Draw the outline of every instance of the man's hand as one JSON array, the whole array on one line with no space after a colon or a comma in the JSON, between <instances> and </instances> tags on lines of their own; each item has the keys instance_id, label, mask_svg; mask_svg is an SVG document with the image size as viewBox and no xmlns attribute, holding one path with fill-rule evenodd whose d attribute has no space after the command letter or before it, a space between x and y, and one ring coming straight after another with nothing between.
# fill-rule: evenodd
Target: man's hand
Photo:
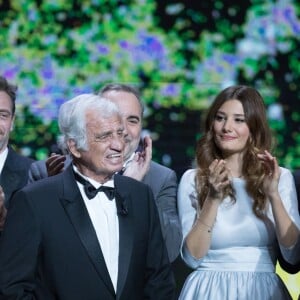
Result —
<instances>
[{"instance_id":1,"label":"man's hand","mask_svg":"<svg viewBox=\"0 0 300 300\"><path fill-rule=\"evenodd\" d=\"M150 163L152 158L152 141L150 137L146 136L144 139L144 148L142 152L136 152L132 162L130 162L123 175L133 178L139 181L143 179L145 175L148 171L150 167Z\"/></svg>"},{"instance_id":2,"label":"man's hand","mask_svg":"<svg viewBox=\"0 0 300 300\"><path fill-rule=\"evenodd\" d=\"M64 155L53 153L52 152L50 156L46 161L46 165L48 176L53 176L58 174L63 171L64 167L64 163L66 159L66 156Z\"/></svg>"},{"instance_id":3,"label":"man's hand","mask_svg":"<svg viewBox=\"0 0 300 300\"><path fill-rule=\"evenodd\" d=\"M0 187L0 231L2 231L4 226L5 221L7 212L6 208L4 204L5 196L4 192L1 186Z\"/></svg>"}]
</instances>

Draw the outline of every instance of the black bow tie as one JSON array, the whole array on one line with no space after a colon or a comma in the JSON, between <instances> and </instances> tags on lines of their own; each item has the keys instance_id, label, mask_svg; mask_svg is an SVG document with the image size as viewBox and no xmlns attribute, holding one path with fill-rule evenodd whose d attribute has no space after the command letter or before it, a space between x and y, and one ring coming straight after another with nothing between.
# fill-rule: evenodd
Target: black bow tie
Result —
<instances>
[{"instance_id":1,"label":"black bow tie","mask_svg":"<svg viewBox=\"0 0 300 300\"><path fill-rule=\"evenodd\" d=\"M98 192L104 192L109 200L113 200L115 196L115 189L112 187L105 186L101 186L97 189L88 181L81 176L76 172L74 172L75 180L82 184L83 184L85 193L86 193L86 196L90 199L94 198Z\"/></svg>"}]
</instances>

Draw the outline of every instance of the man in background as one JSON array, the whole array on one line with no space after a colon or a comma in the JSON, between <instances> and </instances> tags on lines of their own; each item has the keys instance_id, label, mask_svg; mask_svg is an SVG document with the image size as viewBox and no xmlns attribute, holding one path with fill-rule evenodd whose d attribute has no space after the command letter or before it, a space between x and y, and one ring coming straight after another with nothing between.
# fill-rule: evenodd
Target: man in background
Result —
<instances>
[{"instance_id":1,"label":"man in background","mask_svg":"<svg viewBox=\"0 0 300 300\"><path fill-rule=\"evenodd\" d=\"M123 118L123 122L126 129L125 144L125 151L124 155L125 163L123 167L123 174L136 179L150 186L158 209L163 237L168 251L170 262L174 262L179 254L182 236L177 211L177 178L174 171L151 160L152 158L152 141L150 137L145 137L143 140L141 136L144 107L139 92L134 88L128 85L122 84L108 84L101 89L99 94L113 102L119 107Z\"/></svg>"},{"instance_id":2,"label":"man in background","mask_svg":"<svg viewBox=\"0 0 300 300\"><path fill-rule=\"evenodd\" d=\"M8 145L9 141L10 133L13 129L15 116L15 106L17 86L10 83L4 77L0 76L0 175L0 232L2 231L10 199L14 192L27 184L29 167L33 161L32 159L19 155Z\"/></svg>"}]
</instances>

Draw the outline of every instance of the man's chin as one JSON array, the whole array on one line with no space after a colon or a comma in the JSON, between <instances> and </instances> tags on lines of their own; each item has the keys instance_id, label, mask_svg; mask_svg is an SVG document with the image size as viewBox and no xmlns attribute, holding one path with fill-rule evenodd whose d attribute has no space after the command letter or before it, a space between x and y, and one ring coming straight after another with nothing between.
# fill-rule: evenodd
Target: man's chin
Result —
<instances>
[{"instance_id":1,"label":"man's chin","mask_svg":"<svg viewBox=\"0 0 300 300\"><path fill-rule=\"evenodd\" d=\"M129 159L130 159L131 156L133 152L134 151L130 152L132 151L124 153L124 162L125 162Z\"/></svg>"},{"instance_id":2,"label":"man's chin","mask_svg":"<svg viewBox=\"0 0 300 300\"><path fill-rule=\"evenodd\" d=\"M110 173L113 174L117 173L117 172L121 171L121 170L123 167L123 165L119 166L117 166L110 168Z\"/></svg>"},{"instance_id":3,"label":"man's chin","mask_svg":"<svg viewBox=\"0 0 300 300\"><path fill-rule=\"evenodd\" d=\"M138 145L137 145L133 147L132 146L131 144L130 147L126 148L128 147L125 147L124 156L124 161L126 161L131 158L132 154L138 149Z\"/></svg>"}]
</instances>

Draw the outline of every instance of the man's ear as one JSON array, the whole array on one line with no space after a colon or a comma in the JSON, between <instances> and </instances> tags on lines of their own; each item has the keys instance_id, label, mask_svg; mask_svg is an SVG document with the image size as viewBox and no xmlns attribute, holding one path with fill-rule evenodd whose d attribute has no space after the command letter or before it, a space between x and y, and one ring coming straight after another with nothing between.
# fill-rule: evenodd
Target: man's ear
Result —
<instances>
[{"instance_id":1,"label":"man's ear","mask_svg":"<svg viewBox=\"0 0 300 300\"><path fill-rule=\"evenodd\" d=\"M67 142L69 152L70 152L73 157L79 158L81 157L81 153L82 152L78 151L75 141L73 139L69 139Z\"/></svg>"}]
</instances>

